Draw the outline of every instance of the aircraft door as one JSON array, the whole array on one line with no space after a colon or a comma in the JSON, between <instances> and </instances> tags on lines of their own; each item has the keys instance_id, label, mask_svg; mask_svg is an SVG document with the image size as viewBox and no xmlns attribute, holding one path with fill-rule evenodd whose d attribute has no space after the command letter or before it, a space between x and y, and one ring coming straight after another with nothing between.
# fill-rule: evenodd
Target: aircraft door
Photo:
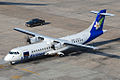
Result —
<instances>
[{"instance_id":1,"label":"aircraft door","mask_svg":"<svg viewBox=\"0 0 120 80\"><path fill-rule=\"evenodd\" d=\"M24 59L28 59L29 55L29 51L25 52L23 52L24 58Z\"/></svg>"}]
</instances>

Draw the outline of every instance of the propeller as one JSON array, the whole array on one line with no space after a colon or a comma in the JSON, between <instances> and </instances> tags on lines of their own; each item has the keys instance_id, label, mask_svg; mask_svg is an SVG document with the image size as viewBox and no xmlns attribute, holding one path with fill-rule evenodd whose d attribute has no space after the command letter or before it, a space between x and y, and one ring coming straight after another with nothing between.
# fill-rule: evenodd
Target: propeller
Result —
<instances>
[{"instance_id":1,"label":"propeller","mask_svg":"<svg viewBox=\"0 0 120 80\"><path fill-rule=\"evenodd\" d=\"M25 35L26 44L31 44L30 38L31 37L27 35L26 37Z\"/></svg>"}]
</instances>

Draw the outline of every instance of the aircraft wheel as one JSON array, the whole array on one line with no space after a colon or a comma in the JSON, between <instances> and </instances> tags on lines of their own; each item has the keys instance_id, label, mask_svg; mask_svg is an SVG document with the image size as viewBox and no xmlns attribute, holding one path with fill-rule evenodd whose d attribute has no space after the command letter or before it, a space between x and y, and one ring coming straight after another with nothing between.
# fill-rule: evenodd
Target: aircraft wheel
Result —
<instances>
[{"instance_id":1,"label":"aircraft wheel","mask_svg":"<svg viewBox=\"0 0 120 80\"><path fill-rule=\"evenodd\" d=\"M31 27L31 25L30 24L26 24L27 27Z\"/></svg>"},{"instance_id":2,"label":"aircraft wheel","mask_svg":"<svg viewBox=\"0 0 120 80\"><path fill-rule=\"evenodd\" d=\"M59 57L64 57L64 54L60 54Z\"/></svg>"},{"instance_id":3,"label":"aircraft wheel","mask_svg":"<svg viewBox=\"0 0 120 80\"><path fill-rule=\"evenodd\" d=\"M10 62L11 65L14 65L16 63L14 62Z\"/></svg>"}]
</instances>

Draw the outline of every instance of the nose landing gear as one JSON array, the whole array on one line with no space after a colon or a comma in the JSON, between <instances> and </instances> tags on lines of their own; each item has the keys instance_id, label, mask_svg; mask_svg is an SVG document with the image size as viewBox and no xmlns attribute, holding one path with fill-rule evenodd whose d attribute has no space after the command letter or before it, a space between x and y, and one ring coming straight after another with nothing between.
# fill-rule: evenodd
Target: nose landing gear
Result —
<instances>
[{"instance_id":1,"label":"nose landing gear","mask_svg":"<svg viewBox=\"0 0 120 80\"><path fill-rule=\"evenodd\" d=\"M10 62L11 65L14 65L16 63L14 62Z\"/></svg>"}]
</instances>

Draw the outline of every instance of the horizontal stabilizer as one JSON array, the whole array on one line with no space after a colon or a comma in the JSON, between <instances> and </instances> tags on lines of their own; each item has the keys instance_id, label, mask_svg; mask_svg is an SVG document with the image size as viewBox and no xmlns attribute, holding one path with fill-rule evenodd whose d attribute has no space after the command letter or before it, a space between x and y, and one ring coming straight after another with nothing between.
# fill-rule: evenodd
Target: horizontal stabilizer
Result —
<instances>
[{"instance_id":1,"label":"horizontal stabilizer","mask_svg":"<svg viewBox=\"0 0 120 80\"><path fill-rule=\"evenodd\" d=\"M100 13L101 15L110 16L115 16L115 14L107 13ZM100 12L96 11L90 11L91 13L95 13L96 14Z\"/></svg>"}]
</instances>

